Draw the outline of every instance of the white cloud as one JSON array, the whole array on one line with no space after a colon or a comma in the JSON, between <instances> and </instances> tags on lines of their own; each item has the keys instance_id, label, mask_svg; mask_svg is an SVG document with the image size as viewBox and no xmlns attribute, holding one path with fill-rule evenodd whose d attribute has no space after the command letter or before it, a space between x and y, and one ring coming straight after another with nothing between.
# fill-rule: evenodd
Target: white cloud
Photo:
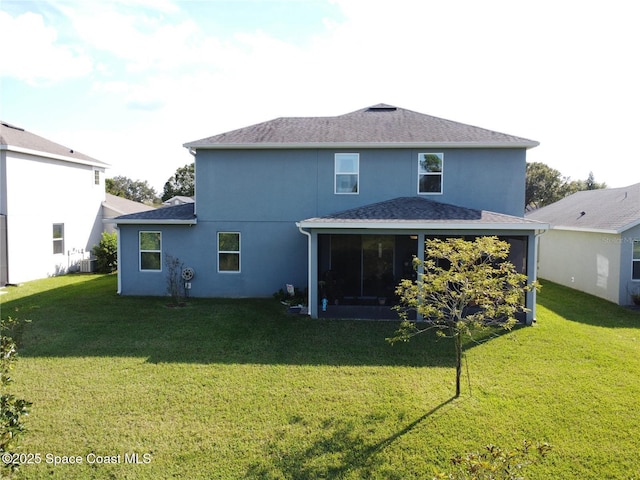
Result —
<instances>
[{"instance_id":1,"label":"white cloud","mask_svg":"<svg viewBox=\"0 0 640 480\"><path fill-rule=\"evenodd\" d=\"M32 13L25 13L15 18L11 17L8 13L0 11L0 29L4 45L0 67L0 75L12 77L32 83L56 81L88 75L92 70L92 61L81 49L59 44L57 40L58 35L56 29L45 25L41 15Z\"/></svg>"}]
</instances>

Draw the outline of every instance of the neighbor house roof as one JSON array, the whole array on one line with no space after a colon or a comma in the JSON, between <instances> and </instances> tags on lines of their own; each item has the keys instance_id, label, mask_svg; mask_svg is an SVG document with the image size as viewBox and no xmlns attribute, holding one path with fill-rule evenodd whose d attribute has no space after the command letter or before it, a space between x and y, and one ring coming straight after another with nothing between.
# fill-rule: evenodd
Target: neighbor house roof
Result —
<instances>
[{"instance_id":1,"label":"neighbor house roof","mask_svg":"<svg viewBox=\"0 0 640 480\"><path fill-rule=\"evenodd\" d=\"M195 203L187 203L174 206L163 207L146 211L123 215L106 221L110 223L123 224L144 224L153 225L182 224L191 225L197 223L196 216L194 212Z\"/></svg>"},{"instance_id":2,"label":"neighbor house roof","mask_svg":"<svg viewBox=\"0 0 640 480\"><path fill-rule=\"evenodd\" d=\"M105 196L105 200L102 205L115 215L122 215L147 211L156 209L156 208L139 202L137 202L121 197L106 192Z\"/></svg>"},{"instance_id":3,"label":"neighbor house roof","mask_svg":"<svg viewBox=\"0 0 640 480\"><path fill-rule=\"evenodd\" d=\"M50 158L108 168L109 165L65 146L56 143L27 131L22 128L0 120L0 150L7 150Z\"/></svg>"},{"instance_id":4,"label":"neighbor house roof","mask_svg":"<svg viewBox=\"0 0 640 480\"><path fill-rule=\"evenodd\" d=\"M303 228L332 228L407 229L416 230L433 229L508 230L544 230L549 226L537 221L490 211L473 209L435 201L420 197L402 197L364 206L320 217L306 219L298 224Z\"/></svg>"},{"instance_id":5,"label":"neighbor house roof","mask_svg":"<svg viewBox=\"0 0 640 480\"><path fill-rule=\"evenodd\" d=\"M635 226L640 224L640 182L627 187L579 191L554 203L527 214L527 218L546 222L550 224L553 229L588 231L619 234Z\"/></svg>"},{"instance_id":6,"label":"neighbor house roof","mask_svg":"<svg viewBox=\"0 0 640 480\"><path fill-rule=\"evenodd\" d=\"M450 147L501 148L529 148L537 146L538 142L465 124L443 119L384 104L380 104L342 115L329 117L283 117L184 144L185 147L193 149L270 148L311 148L357 147L362 148L409 147L439 148Z\"/></svg>"}]
</instances>

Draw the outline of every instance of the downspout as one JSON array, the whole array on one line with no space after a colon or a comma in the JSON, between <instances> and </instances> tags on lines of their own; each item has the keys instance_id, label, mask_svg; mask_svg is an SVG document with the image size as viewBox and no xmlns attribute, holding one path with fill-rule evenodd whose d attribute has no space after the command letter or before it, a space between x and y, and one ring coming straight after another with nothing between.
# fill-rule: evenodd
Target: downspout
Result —
<instances>
[{"instance_id":1,"label":"downspout","mask_svg":"<svg viewBox=\"0 0 640 480\"><path fill-rule=\"evenodd\" d=\"M533 266L532 264L533 274L536 281L538 278L538 261L539 241L539 237L545 233L546 233L546 230L538 230L534 233ZM526 325L531 326L536 320L536 311L537 297L537 293L534 288L531 292L531 298L532 302L531 309L531 319L527 318L525 322Z\"/></svg>"},{"instance_id":2,"label":"downspout","mask_svg":"<svg viewBox=\"0 0 640 480\"><path fill-rule=\"evenodd\" d=\"M120 255L121 249L121 233L117 223L114 226L116 231L117 237L117 243L116 260L118 268L117 269L117 295L121 295L121 274L122 268Z\"/></svg>"},{"instance_id":3,"label":"downspout","mask_svg":"<svg viewBox=\"0 0 640 480\"><path fill-rule=\"evenodd\" d=\"M312 241L311 233L307 231L303 230L299 222L296 222L296 225L301 233L306 236L307 236L308 240L308 286L307 290L308 294L307 303L307 314L311 317L311 296L312 290L311 285L312 271L311 267L312 263L311 255L312 251L311 245Z\"/></svg>"}]
</instances>

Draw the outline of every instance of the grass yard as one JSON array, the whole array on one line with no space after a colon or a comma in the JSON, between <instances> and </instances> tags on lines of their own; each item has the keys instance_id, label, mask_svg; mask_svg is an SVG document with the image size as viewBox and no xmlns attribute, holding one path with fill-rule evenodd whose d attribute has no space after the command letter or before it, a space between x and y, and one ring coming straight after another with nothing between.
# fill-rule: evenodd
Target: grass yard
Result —
<instances>
[{"instance_id":1,"label":"grass yard","mask_svg":"<svg viewBox=\"0 0 640 480\"><path fill-rule=\"evenodd\" d=\"M451 455L477 451L490 442L505 448L517 447L523 439L550 442L554 448L546 460L525 470L529 479L640 479L640 313L546 282L539 296L538 321L534 327L522 327L480 345L468 343L465 351L471 380L463 379L463 396L453 400L455 374L453 342L427 335L392 347L385 340L397 328L397 323L313 320L286 315L275 300L190 299L185 308L169 308L163 298L117 297L115 276L77 275L42 280L8 288L0 298L2 315L31 320L21 342L13 392L33 402L21 452L41 455L41 464L23 465L18 478L99 479L317 479L431 479L435 469L447 471ZM52 456L79 456L82 464L52 465Z\"/></svg>"}]
</instances>

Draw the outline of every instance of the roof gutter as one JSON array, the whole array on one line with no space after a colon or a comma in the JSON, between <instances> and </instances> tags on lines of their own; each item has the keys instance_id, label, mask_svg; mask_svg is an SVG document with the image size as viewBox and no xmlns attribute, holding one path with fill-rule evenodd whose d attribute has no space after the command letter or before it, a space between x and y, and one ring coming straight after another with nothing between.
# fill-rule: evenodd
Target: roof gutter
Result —
<instances>
[{"instance_id":1,"label":"roof gutter","mask_svg":"<svg viewBox=\"0 0 640 480\"><path fill-rule=\"evenodd\" d=\"M297 224L299 228L314 229L357 229L410 230L524 230L528 231L535 230L548 230L550 225L542 223L468 223L461 222L443 223L434 223L415 221L331 221L312 220L302 221Z\"/></svg>"},{"instance_id":2,"label":"roof gutter","mask_svg":"<svg viewBox=\"0 0 640 480\"><path fill-rule=\"evenodd\" d=\"M274 149L306 149L310 148L323 149L343 149L347 148L360 149L389 148L404 148L408 149L419 148L426 148L430 149L441 148L498 148L502 149L519 148L533 148L539 145L539 142L533 141L526 141L509 143L499 142L494 143L492 142L365 142L361 143L347 142L310 142L302 143L268 142L246 143L222 143L214 144L197 142L183 143L183 147L187 148L191 152L198 149L213 150L235 150Z\"/></svg>"},{"instance_id":3,"label":"roof gutter","mask_svg":"<svg viewBox=\"0 0 640 480\"><path fill-rule=\"evenodd\" d=\"M8 145L0 145L0 150L7 151L51 159L74 163L104 168L108 168L112 165L93 159L80 158L46 152Z\"/></svg>"},{"instance_id":4,"label":"roof gutter","mask_svg":"<svg viewBox=\"0 0 640 480\"><path fill-rule=\"evenodd\" d=\"M177 219L125 219L109 218L102 221L105 223L120 225L193 225L197 224L197 218L185 220Z\"/></svg>"}]
</instances>

